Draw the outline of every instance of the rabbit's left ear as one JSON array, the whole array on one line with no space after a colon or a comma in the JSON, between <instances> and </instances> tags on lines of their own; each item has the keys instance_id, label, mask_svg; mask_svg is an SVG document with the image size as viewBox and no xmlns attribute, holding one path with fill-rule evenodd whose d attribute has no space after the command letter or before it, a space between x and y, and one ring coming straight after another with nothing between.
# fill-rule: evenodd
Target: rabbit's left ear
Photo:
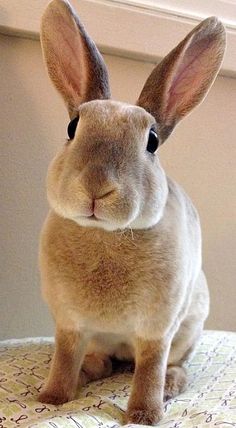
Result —
<instances>
[{"instance_id":1,"label":"rabbit's left ear","mask_svg":"<svg viewBox=\"0 0 236 428\"><path fill-rule=\"evenodd\" d=\"M45 60L47 65L49 76L66 103L71 118L76 117L78 108L81 103L95 99L105 99L110 98L108 75L105 63L94 43L85 30L77 15L67 0L52 0L48 5L43 15L41 25L41 41Z\"/></svg>"},{"instance_id":2,"label":"rabbit's left ear","mask_svg":"<svg viewBox=\"0 0 236 428\"><path fill-rule=\"evenodd\" d=\"M145 109L154 116L160 128L160 135L162 143L172 131L175 125L197 105L203 100L214 80L221 64L225 48L225 31L221 22L214 17L205 20L192 30L181 43L165 57L161 63L156 66L146 82L138 100L137 104Z\"/></svg>"}]
</instances>

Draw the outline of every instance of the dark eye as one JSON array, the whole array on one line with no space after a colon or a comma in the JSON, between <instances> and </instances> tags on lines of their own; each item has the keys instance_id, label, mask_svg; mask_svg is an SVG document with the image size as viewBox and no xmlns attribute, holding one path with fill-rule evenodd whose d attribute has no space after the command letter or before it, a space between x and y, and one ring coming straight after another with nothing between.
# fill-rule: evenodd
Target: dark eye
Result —
<instances>
[{"instance_id":1,"label":"dark eye","mask_svg":"<svg viewBox=\"0 0 236 428\"><path fill-rule=\"evenodd\" d=\"M67 131L69 139L70 140L72 140L74 137L76 130L77 125L79 120L79 117L76 117L72 120L71 120L68 126Z\"/></svg>"},{"instance_id":2,"label":"dark eye","mask_svg":"<svg viewBox=\"0 0 236 428\"><path fill-rule=\"evenodd\" d=\"M153 154L157 149L159 145L159 140L156 131L153 129L151 129L149 133L149 137L147 147L147 151Z\"/></svg>"}]
</instances>

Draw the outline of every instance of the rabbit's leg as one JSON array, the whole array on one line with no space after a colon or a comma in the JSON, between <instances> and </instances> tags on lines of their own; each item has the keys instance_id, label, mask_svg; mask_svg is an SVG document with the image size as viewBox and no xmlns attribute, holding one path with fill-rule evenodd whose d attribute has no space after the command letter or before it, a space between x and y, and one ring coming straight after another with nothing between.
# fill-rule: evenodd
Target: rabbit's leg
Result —
<instances>
[{"instance_id":1,"label":"rabbit's leg","mask_svg":"<svg viewBox=\"0 0 236 428\"><path fill-rule=\"evenodd\" d=\"M135 345L135 370L131 395L129 400L127 414L128 423L132 423L148 425L154 425L159 422L163 415L163 396L165 380L167 358L169 350L169 344L166 340L149 341L141 339L137 339Z\"/></svg>"},{"instance_id":2,"label":"rabbit's leg","mask_svg":"<svg viewBox=\"0 0 236 428\"><path fill-rule=\"evenodd\" d=\"M182 392L184 392L187 386L187 376L186 372L184 368L180 366L169 366L167 369L165 381L164 396L164 401L166 401L176 396Z\"/></svg>"},{"instance_id":3,"label":"rabbit's leg","mask_svg":"<svg viewBox=\"0 0 236 428\"><path fill-rule=\"evenodd\" d=\"M80 385L84 385L89 382L92 381L110 376L112 372L112 364L111 360L107 354L101 353L93 353L91 354L87 354L84 359L82 367L80 372L79 379L79 383Z\"/></svg>"},{"instance_id":4,"label":"rabbit's leg","mask_svg":"<svg viewBox=\"0 0 236 428\"><path fill-rule=\"evenodd\" d=\"M64 403L73 399L75 395L78 383L79 372L85 352L85 346L87 341L78 331L66 331L68 330L57 329L56 338L55 350L51 364L49 376L45 386L39 396L39 401L44 403L55 404L55 405Z\"/></svg>"}]
</instances>

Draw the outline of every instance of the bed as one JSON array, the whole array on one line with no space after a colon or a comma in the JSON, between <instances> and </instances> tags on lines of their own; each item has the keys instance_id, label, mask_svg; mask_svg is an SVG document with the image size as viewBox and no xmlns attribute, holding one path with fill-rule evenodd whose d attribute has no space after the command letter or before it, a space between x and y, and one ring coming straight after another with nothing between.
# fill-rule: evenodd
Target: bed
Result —
<instances>
[{"instance_id":1,"label":"bed","mask_svg":"<svg viewBox=\"0 0 236 428\"><path fill-rule=\"evenodd\" d=\"M53 350L53 338L33 338L31 339L9 340L0 342L0 428L9 428L13 427L30 428L118 428L124 424L124 416L131 387L132 375L131 368L126 366L116 371L112 377L91 383L87 385L79 391L75 400L60 406L47 405L39 403L36 398L47 376ZM236 333L230 332L205 331L199 343L194 357L186 363L189 381L187 391L164 404L164 417L158 426L166 428L193 428L216 427L223 428L236 427Z\"/></svg>"}]
</instances>

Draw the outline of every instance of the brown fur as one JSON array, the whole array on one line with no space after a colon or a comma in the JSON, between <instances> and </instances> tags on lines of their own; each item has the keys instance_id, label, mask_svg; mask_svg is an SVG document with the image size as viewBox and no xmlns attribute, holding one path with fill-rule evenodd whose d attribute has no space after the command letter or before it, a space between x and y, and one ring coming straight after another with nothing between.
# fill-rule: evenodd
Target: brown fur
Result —
<instances>
[{"instance_id":1,"label":"brown fur","mask_svg":"<svg viewBox=\"0 0 236 428\"><path fill-rule=\"evenodd\" d=\"M169 344L163 340L148 341L138 338L135 342L135 371L132 390L127 411L127 421L133 423L144 423L152 425L158 423L163 414L162 406L164 386L166 367L166 363L168 356Z\"/></svg>"},{"instance_id":2,"label":"brown fur","mask_svg":"<svg viewBox=\"0 0 236 428\"><path fill-rule=\"evenodd\" d=\"M188 353L193 350L208 313L209 303L207 284L201 268L201 231L197 213L190 200L181 188L166 176L156 155L146 151L150 129L154 127L162 143L176 123L202 99L215 77L223 54L224 42L223 26L214 18L204 21L154 70L144 87L138 102L139 106L133 106L109 100L107 72L101 56L68 3L62 0L52 0L43 16L41 38L50 77L65 100L71 117L80 115L74 138L65 145L50 165L47 182L48 199L51 209L41 234L40 251L40 264L43 294L53 314L57 328L55 353L47 383L39 397L40 401L57 404L75 398L77 385L111 374L111 357L123 359L135 359L135 371L131 396L128 404L127 419L130 423L156 424L163 415L162 402L184 390L186 386L186 375L182 365Z\"/></svg>"},{"instance_id":3,"label":"brown fur","mask_svg":"<svg viewBox=\"0 0 236 428\"><path fill-rule=\"evenodd\" d=\"M80 362L84 355L85 350L84 345L79 333L75 331L71 332L68 332L58 328L56 336L56 347L51 366L50 376L47 383L47 388L41 392L39 399L42 402L53 404L61 404L70 400L73 399L77 388L78 379L80 368Z\"/></svg>"}]
</instances>

